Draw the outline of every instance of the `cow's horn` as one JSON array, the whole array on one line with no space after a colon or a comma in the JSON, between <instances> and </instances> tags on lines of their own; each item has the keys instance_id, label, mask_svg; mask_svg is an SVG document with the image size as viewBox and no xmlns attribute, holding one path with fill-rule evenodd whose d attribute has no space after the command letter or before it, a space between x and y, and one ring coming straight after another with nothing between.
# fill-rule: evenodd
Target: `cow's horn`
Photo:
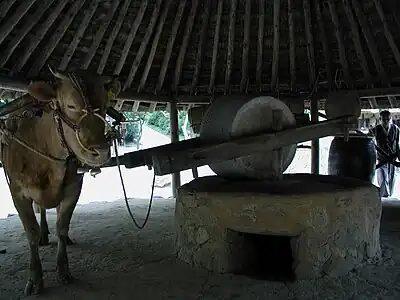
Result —
<instances>
[{"instance_id":1,"label":"cow's horn","mask_svg":"<svg viewBox=\"0 0 400 300\"><path fill-rule=\"evenodd\" d=\"M49 64L48 67L51 73L57 78L64 80L68 79L68 76L64 75L61 71L57 70L53 70L53 69Z\"/></svg>"}]
</instances>

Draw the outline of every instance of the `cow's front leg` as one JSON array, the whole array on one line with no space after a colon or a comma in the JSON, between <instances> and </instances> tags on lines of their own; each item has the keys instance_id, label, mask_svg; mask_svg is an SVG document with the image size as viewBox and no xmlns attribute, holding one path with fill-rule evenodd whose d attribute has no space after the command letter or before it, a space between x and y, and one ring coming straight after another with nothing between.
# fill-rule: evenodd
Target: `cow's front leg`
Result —
<instances>
[{"instance_id":1,"label":"cow's front leg","mask_svg":"<svg viewBox=\"0 0 400 300\"><path fill-rule=\"evenodd\" d=\"M74 245L74 243L70 238L68 234L67 239L67 240L66 244L69 245ZM56 211L57 209L57 217L59 214L60 206L61 205L57 206Z\"/></svg>"},{"instance_id":2,"label":"cow's front leg","mask_svg":"<svg viewBox=\"0 0 400 300\"><path fill-rule=\"evenodd\" d=\"M30 254L29 277L27 283L25 287L25 295L39 294L42 291L44 286L43 281L43 274L42 267L39 255L40 228L33 210L32 203L29 199L22 197L18 197L13 195L14 204L19 214L20 219L23 224L29 243L30 250Z\"/></svg>"},{"instance_id":3,"label":"cow's front leg","mask_svg":"<svg viewBox=\"0 0 400 300\"><path fill-rule=\"evenodd\" d=\"M40 207L40 231L41 233L39 245L41 246L45 245L49 245L49 234L50 234L47 221L46 213L46 209Z\"/></svg>"},{"instance_id":4,"label":"cow's front leg","mask_svg":"<svg viewBox=\"0 0 400 300\"><path fill-rule=\"evenodd\" d=\"M73 278L70 273L67 252L68 237L69 227L73 212L75 208L80 195L83 180L83 176L79 176L79 178L67 186L65 190L65 197L61 202L58 208L57 221L56 228L57 226L58 245L57 254L57 264L58 278L62 283L66 283L70 282Z\"/></svg>"}]
</instances>

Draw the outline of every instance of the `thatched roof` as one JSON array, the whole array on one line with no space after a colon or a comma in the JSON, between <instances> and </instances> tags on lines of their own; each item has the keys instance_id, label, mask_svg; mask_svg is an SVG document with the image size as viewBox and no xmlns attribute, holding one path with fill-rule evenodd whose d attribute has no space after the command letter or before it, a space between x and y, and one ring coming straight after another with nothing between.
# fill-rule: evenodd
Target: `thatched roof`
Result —
<instances>
[{"instance_id":1,"label":"thatched roof","mask_svg":"<svg viewBox=\"0 0 400 300\"><path fill-rule=\"evenodd\" d=\"M310 93L325 93L333 89L357 88L362 89L389 88L378 93L400 95L400 5L398 0L284 0L114 0L1 0L0 5L0 76L6 77L11 83L2 87L15 88L17 82L35 79L51 79L47 64L64 70L85 69L108 75L118 75L124 87L123 100L167 101L173 96L185 97L177 100L189 102L203 102L218 94L241 93L271 93L283 96L307 98ZM383 100L396 106L396 96ZM124 109L132 109L133 101ZM376 98L369 98L373 105Z\"/></svg>"}]
</instances>

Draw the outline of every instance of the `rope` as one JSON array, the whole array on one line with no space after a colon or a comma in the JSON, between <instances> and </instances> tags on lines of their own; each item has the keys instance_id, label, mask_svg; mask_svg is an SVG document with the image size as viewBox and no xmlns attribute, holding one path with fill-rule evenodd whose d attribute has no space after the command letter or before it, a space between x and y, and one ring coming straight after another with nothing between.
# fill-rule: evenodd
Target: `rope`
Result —
<instances>
[{"instance_id":1,"label":"rope","mask_svg":"<svg viewBox=\"0 0 400 300\"><path fill-rule=\"evenodd\" d=\"M148 222L152 205L155 185L155 180L156 176L154 172L153 178L151 194L148 207L147 212L145 219L141 225L139 225L132 213L132 212L129 205L125 187L123 178L121 170L121 167L119 159L118 154L117 140L115 138L113 142L114 143L114 147L116 159L116 162L119 173L122 188L124 196L125 203L129 214L134 224L139 230L144 228Z\"/></svg>"}]
</instances>

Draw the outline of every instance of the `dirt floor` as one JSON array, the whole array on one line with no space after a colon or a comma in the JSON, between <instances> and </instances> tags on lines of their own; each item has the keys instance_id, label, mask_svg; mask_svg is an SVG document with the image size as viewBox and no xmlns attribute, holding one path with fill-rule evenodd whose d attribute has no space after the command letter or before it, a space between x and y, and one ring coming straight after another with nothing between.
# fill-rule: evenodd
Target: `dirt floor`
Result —
<instances>
[{"instance_id":1,"label":"dirt floor","mask_svg":"<svg viewBox=\"0 0 400 300\"><path fill-rule=\"evenodd\" d=\"M41 247L41 254L45 277L46 292L36 299L77 299L81 300L122 299L180 299L184 300L197 299L319 299L323 300L338 299L370 300L375 299L400 299L400 218L400 207L385 207L382 224L382 236L383 258L381 262L374 265L365 265L341 279L329 278L291 283L272 282L257 280L242 276L213 274L205 271L193 269L176 259L174 253L174 229L173 224L174 200L159 198L155 200L148 227L141 231L136 230L130 220L123 201L92 203L78 206L74 215L70 235L76 244L69 247L70 267L77 281L65 286L60 285L56 280L55 256L56 252L56 237L51 237L52 245ZM8 251L4 254L0 254L0 300L23 299L22 293L26 278L29 257L27 241L17 215L0 220L0 244ZM131 200L131 205L139 220L145 215L147 200ZM54 233L55 221L55 211L48 211L50 231Z\"/></svg>"}]
</instances>

